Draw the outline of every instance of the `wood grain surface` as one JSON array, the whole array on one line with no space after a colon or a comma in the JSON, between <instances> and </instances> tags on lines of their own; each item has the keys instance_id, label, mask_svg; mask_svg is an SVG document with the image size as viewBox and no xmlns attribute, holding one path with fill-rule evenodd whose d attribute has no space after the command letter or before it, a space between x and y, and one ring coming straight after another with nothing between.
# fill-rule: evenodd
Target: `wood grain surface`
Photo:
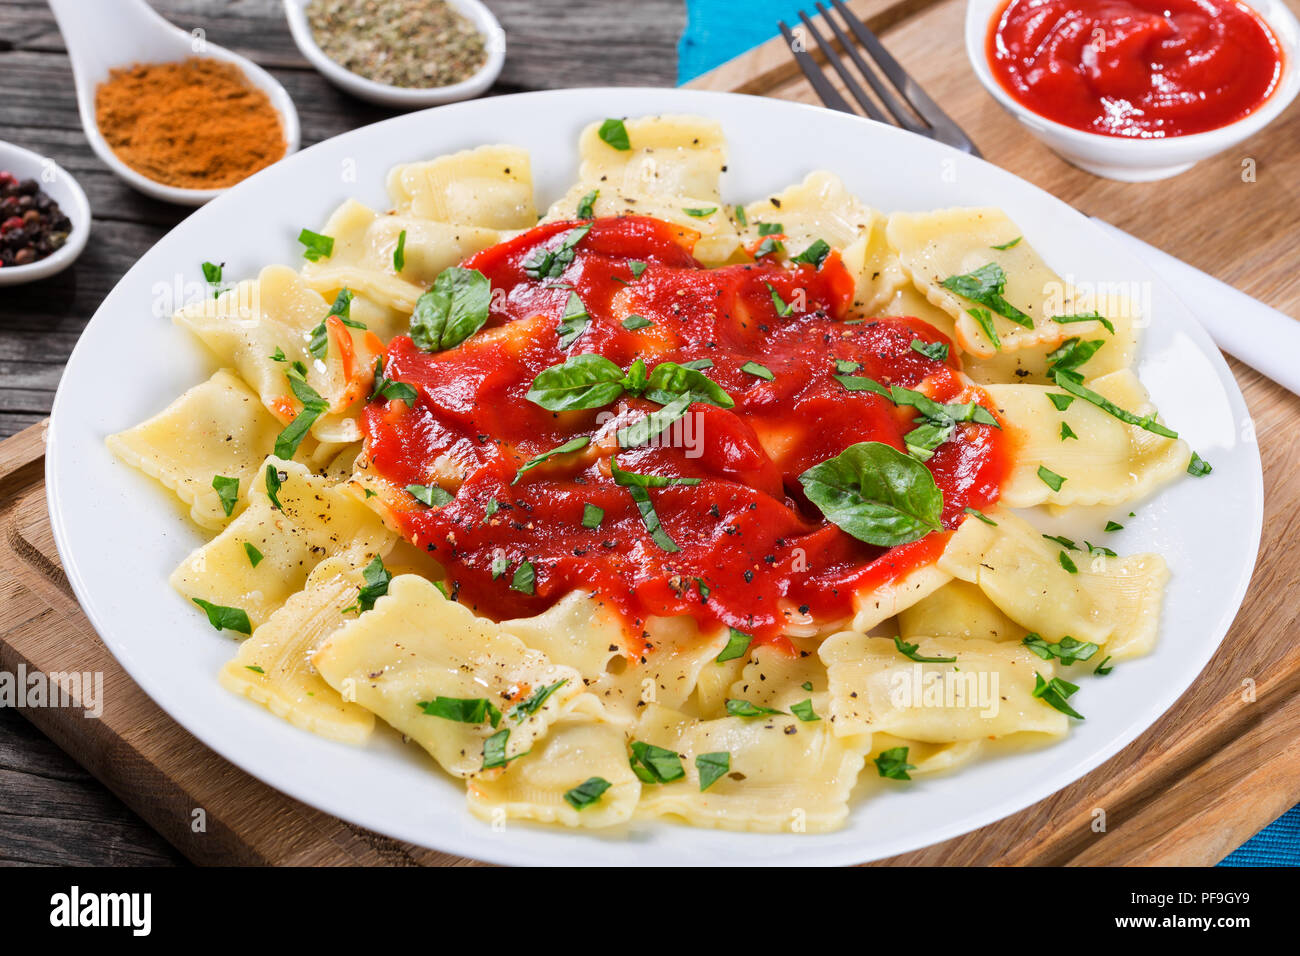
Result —
<instances>
[{"instance_id":1,"label":"wood grain surface","mask_svg":"<svg viewBox=\"0 0 1300 956\"><path fill-rule=\"evenodd\" d=\"M1300 452L1288 437L1300 400L1233 361L1257 427L1265 464L1266 516L1260 560L1243 608L1223 646L1192 689L1150 730L1100 769L1033 807L984 830L886 862L1016 864L1213 863L1300 798L1300 653L1296 641L1299 607L1288 599L1300 583L1292 545L1300 524ZM1300 110L1295 105L1267 130L1235 150L1163 184L1126 185L1099 180L1062 162L1025 133L983 93L966 62L960 39L962 0L864 0L853 4L941 105L971 134L987 158L1290 314L1300 314L1294 227L1300 203L1293 158L1300 141ZM32 712L32 718L192 860L443 863L445 858L351 828L267 790L205 752L195 755L199 770L177 764L176 750L193 751L165 732L168 719L132 686L118 685L129 713L107 717L89 754L82 729L59 710ZM92 191L92 203L115 216L95 231L110 234L103 260L80 261L70 289L28 299L20 309L0 300L0 428L39 419L57 375L41 368L52 334L67 354L85 319L125 266L164 230L173 211L126 192L88 155L72 116L67 128L42 125L41 97L4 71L0 88L24 86L13 115L29 117L20 130L82 155L85 171L49 147ZM0 667L10 668L21 654L47 666L62 665L71 648L89 655L110 674L117 668L76 612L49 540L39 488L39 430L32 430L0 446L0 476L16 466L18 478L0 478L1 563L14 570L0 594ZM691 84L811 102L815 100L779 38ZM212 29L209 35L273 67L303 109L303 93L324 82L304 70L287 38L235 22L270 16L270 2L251 2L210 21L249 41L246 47ZM536 76L517 65L514 83L568 85L613 82L608 76L549 83L567 68L549 61L573 53L532 4L518 3L519 35L510 23L510 4L493 3L511 35L511 57L519 56L524 36L536 38ZM60 47L40 4L12 3L0 9L0 35L13 38L18 49L0 56L39 71L38 58L57 56ZM215 807L219 839L196 840L180 822L194 805ZM329 128L331 109L321 108L303 128L317 138L369 120ZM160 3L169 13L210 10L220 4ZM15 139L7 110L0 113L0 137ZM252 820L241 798L258 798ZM0 748L0 774L13 760ZM596 3L563 5L599 13ZM1253 182L1242 179L1243 163L1254 169ZM82 274L94 289L77 291ZM115 759L95 759L102 747Z\"/></svg>"}]
</instances>

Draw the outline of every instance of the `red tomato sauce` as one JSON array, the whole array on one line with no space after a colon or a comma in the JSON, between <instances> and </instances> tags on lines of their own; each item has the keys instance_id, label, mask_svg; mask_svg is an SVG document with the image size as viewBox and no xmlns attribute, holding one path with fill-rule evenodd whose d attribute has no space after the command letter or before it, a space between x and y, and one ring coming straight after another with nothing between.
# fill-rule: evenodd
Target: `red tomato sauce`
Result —
<instances>
[{"instance_id":1,"label":"red tomato sauce","mask_svg":"<svg viewBox=\"0 0 1300 956\"><path fill-rule=\"evenodd\" d=\"M987 55L993 73L1012 97L1044 117L1087 132L1130 138L1161 138L1218 129L1253 112L1272 94L1282 76L1282 55L1278 41L1264 21L1244 3L1227 0L1011 0L992 24L987 41Z\"/></svg>"},{"instance_id":2,"label":"red tomato sauce","mask_svg":"<svg viewBox=\"0 0 1300 956\"><path fill-rule=\"evenodd\" d=\"M782 603L827 622L850 616L854 592L885 583L938 558L947 531L890 549L865 544L825 520L803 495L798 474L859 441L881 441L900 449L917 413L869 392L850 392L834 379L836 358L861 363L860 373L883 383L925 388L938 401L992 401L957 375L956 357L939 363L912 349L912 341L948 341L933 327L914 319L847 320L855 282L833 250L819 267L761 261L706 270L690 254L698 234L652 218L597 219L560 279L534 280L522 268L529 251L578 223L547 224L465 260L489 279L493 293L489 322L455 349L425 354L404 335L389 343L383 374L417 388L416 405L377 399L364 412L367 467L400 490L451 470L464 477L451 502L441 507L399 506L395 518L405 536L445 565L455 599L496 620L538 613L574 589L590 591L620 609L634 637L650 615L692 615L704 625L729 624L764 641L777 641L786 621ZM661 406L627 394L608 408L552 413L524 397L538 372L586 352L598 352L625 369L633 362L712 360L706 374L735 400L732 410L697 402L664 441L618 452L613 425L626 424ZM1008 436L997 428L967 424L927 462L944 496L943 527L959 525L967 505L983 508L995 500L1008 465ZM630 491L612 481L609 457L616 452L619 468L640 474L701 478L700 484L649 489L654 511L679 551L666 552L652 540ZM572 290L591 316L588 328L565 350L555 330ZM586 447L518 474L521 465L575 437L600 434ZM534 594L511 588L513 573L525 559L535 568ZM587 503L605 512L597 529L581 525ZM621 323L632 312L655 323L631 332ZM754 360L775 375L770 382L741 368ZM493 578L493 561L505 557L509 569ZM792 313L779 315L773 288Z\"/></svg>"}]
</instances>

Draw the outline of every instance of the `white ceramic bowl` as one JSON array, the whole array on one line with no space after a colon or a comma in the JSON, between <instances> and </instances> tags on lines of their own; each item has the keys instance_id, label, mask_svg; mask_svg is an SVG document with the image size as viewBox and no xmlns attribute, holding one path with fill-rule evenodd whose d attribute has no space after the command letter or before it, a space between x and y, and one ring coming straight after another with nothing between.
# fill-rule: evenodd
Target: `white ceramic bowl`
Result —
<instances>
[{"instance_id":1,"label":"white ceramic bowl","mask_svg":"<svg viewBox=\"0 0 1300 956\"><path fill-rule=\"evenodd\" d=\"M139 191L164 201L198 207L226 190L222 189L193 189L176 187L157 182L131 168L117 156L99 131L95 116L95 94L98 86L108 78L110 70L138 63L172 62L200 56L234 64L266 95L279 114L286 143L286 157L299 148L300 136L298 113L287 91L268 73L247 59L209 42L199 29L189 33L167 21L141 0L116 0L112 4L82 0L49 0L72 60L80 116L85 134L96 155L117 175Z\"/></svg>"},{"instance_id":2,"label":"white ceramic bowl","mask_svg":"<svg viewBox=\"0 0 1300 956\"><path fill-rule=\"evenodd\" d=\"M965 28L967 53L977 77L989 93L1039 139L1072 164L1099 176L1127 182L1151 181L1173 176L1255 134L1280 114L1300 92L1300 24L1282 0L1249 0L1249 5L1268 23L1282 48L1283 72L1280 82L1267 101L1250 115L1220 128L1200 133L1159 139L1133 140L1081 131L1046 118L1017 101L994 76L988 62L986 42L991 24L1007 0L969 0Z\"/></svg>"},{"instance_id":3,"label":"white ceramic bowl","mask_svg":"<svg viewBox=\"0 0 1300 956\"><path fill-rule=\"evenodd\" d=\"M20 180L35 179L42 190L54 200L71 222L71 227L65 244L49 256L27 265L0 267L0 287L21 284L49 277L65 269L81 254L88 240L91 227L91 210L85 193L73 177L52 160L26 149L0 141L0 170L12 171Z\"/></svg>"},{"instance_id":4,"label":"white ceramic bowl","mask_svg":"<svg viewBox=\"0 0 1300 956\"><path fill-rule=\"evenodd\" d=\"M316 43L305 12L312 0L285 0L284 5L291 34L300 51L318 71L336 86L360 98L382 105L403 109L415 109L440 105L476 97L486 92L499 75L504 64L506 43L504 31L491 11L478 0L448 0L449 4L469 20L485 38L487 57L483 65L474 75L458 83L432 88L403 88L370 80L345 68L327 56Z\"/></svg>"}]
</instances>

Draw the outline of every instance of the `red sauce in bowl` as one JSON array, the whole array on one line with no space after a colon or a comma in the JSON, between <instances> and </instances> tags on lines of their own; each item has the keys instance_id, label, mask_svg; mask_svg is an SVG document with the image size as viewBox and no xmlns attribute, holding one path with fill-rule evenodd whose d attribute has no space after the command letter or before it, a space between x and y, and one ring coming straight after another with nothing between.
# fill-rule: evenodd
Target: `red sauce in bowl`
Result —
<instances>
[{"instance_id":1,"label":"red sauce in bowl","mask_svg":"<svg viewBox=\"0 0 1300 956\"><path fill-rule=\"evenodd\" d=\"M1264 21L1244 3L1227 0L1011 0L990 26L986 51L993 74L1014 99L1044 117L1083 131L1127 138L1159 138L1204 132L1224 126L1251 114L1270 96L1282 77L1282 55L1278 41Z\"/></svg>"},{"instance_id":2,"label":"red sauce in bowl","mask_svg":"<svg viewBox=\"0 0 1300 956\"><path fill-rule=\"evenodd\" d=\"M783 601L825 622L851 615L853 594L935 561L967 505L982 509L996 499L1009 462L1007 432L987 426L965 424L926 462L943 494L943 530L892 549L865 544L829 522L804 498L798 475L859 441L880 441L902 450L917 413L869 392L849 392L835 379L837 359L861 363L860 373L883 383L925 388L938 401L992 401L958 374L958 360L937 361L912 348L913 341L946 342L944 335L918 319L847 320L855 283L835 250L819 266L762 261L705 269L692 255L696 232L643 216L595 220L560 279L531 279L524 268L529 252L578 223L545 224L465 260L488 278L494 293L488 325L454 349L424 353L405 335L389 343L384 376L416 387L416 402L371 400L363 416L369 470L394 486L395 520L407 538L444 564L456 599L495 620L538 613L575 588L594 593L621 611L633 636L648 615L691 615L704 624L727 624L767 641L780 641ZM625 369L634 362L711 360L706 374L735 400L731 409L695 402L679 439L619 451L606 422L615 415L623 425L660 406L627 394L603 408L552 413L525 398L536 374L580 353L599 353ZM624 472L700 479L698 484L648 489L655 511L677 552L656 545L631 493L611 477L611 455ZM439 459L466 475L449 504L433 508L418 505L402 488L428 482ZM555 331L572 291L581 298L591 324L564 348ZM527 461L584 434L608 436L519 474ZM512 587L512 572L526 559L535 571L532 594ZM583 527L585 504L604 510L598 528ZM622 323L631 312L654 323L630 330ZM751 362L759 363L774 376L755 375ZM772 290L789 308L780 315Z\"/></svg>"}]
</instances>

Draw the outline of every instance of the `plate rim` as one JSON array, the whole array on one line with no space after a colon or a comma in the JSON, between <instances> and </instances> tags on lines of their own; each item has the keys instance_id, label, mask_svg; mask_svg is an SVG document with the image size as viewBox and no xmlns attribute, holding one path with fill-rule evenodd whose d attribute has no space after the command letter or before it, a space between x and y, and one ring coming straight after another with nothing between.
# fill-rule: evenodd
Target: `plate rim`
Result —
<instances>
[{"instance_id":1,"label":"plate rim","mask_svg":"<svg viewBox=\"0 0 1300 956\"><path fill-rule=\"evenodd\" d=\"M320 796L289 780L273 779L251 766L246 748L222 742L189 715L181 716L164 707L150 687L154 682L112 631L111 621L99 607L71 549L61 503L59 472L63 411L71 403L67 372L77 362L93 323L110 320L104 306L154 251L188 222L188 217L157 241L113 287L95 311L69 357L52 405L46 449L46 497L55 543L67 577L82 610L108 650L151 701L201 743L255 779L307 805L348 822L412 844L488 862L527 865L564 863L526 849L529 841L508 845L491 839L486 829L445 828L434 845L427 836L406 832L400 825L381 827L348 809L336 809ZM1007 799L992 811L975 812L933 827L922 841L906 840L891 844L887 838L873 849L857 849L851 840L793 850L785 862L821 865L841 865L873 861L931 846L995 823L1051 797L1082 778L1142 735L1191 688L1218 650L1238 613L1257 566L1263 519L1263 473L1258 441L1251 443L1249 463L1254 480L1250 489L1252 522L1247 539L1252 556L1209 633L1213 636L1188 683L1155 695L1127 724L1137 730L1121 732L1070 771L1071 778L1044 792L1031 789L1031 799ZM523 102L540 99L572 99L638 96L665 99L658 112L690 112L689 101L720 104L737 99L765 102L774 110L816 116L818 122L869 124L876 136L916 136L899 128L805 104L731 92L644 87L588 87L560 90L532 91L438 106L368 124L313 145L250 177L246 184L284 173L280 166L311 162L307 157L342 138L357 137L390 124L398 126L438 112L440 121L453 112L471 112L481 103ZM1223 357L1193 313L1147 263L1141 263L1141 271L1184 309L1187 331L1224 386L1226 401L1239 420L1253 421L1240 386ZM983 163L1055 207L1064 209L1104 244L1107 236L1076 208L1016 174L923 137L916 137L964 162ZM241 183L193 215L239 201ZM739 838L806 840L810 835L737 832ZM616 846L626 851L604 865L620 865L636 861L622 858L633 842L616 838ZM580 840L600 833L579 829L561 834ZM655 826L676 826L661 820ZM561 828L544 827L549 834Z\"/></svg>"}]
</instances>

